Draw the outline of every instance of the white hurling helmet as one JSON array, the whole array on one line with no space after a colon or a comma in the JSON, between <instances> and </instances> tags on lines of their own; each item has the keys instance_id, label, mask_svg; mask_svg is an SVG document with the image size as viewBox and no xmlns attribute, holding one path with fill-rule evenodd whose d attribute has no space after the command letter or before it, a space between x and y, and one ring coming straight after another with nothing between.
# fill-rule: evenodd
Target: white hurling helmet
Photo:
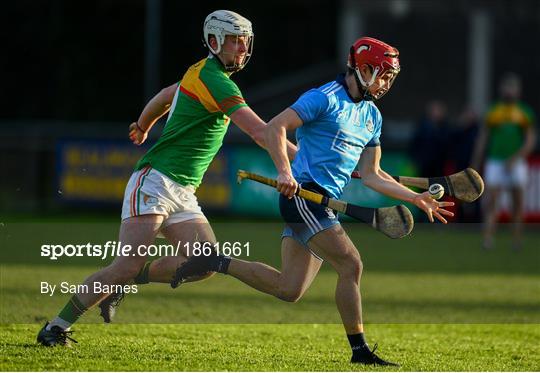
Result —
<instances>
[{"instance_id":1,"label":"white hurling helmet","mask_svg":"<svg viewBox=\"0 0 540 373\"><path fill-rule=\"evenodd\" d=\"M225 41L225 35L242 36L247 37L247 49L246 56L241 64L234 63L231 65L225 65L226 70L234 72L242 69L247 63L251 56L253 48L253 40L254 36L251 22L237 13L227 10L218 10L211 13L206 17L203 28L205 46L215 55L219 54L222 46ZM210 35L215 36L217 43L217 48L213 49L210 45L209 40Z\"/></svg>"}]
</instances>

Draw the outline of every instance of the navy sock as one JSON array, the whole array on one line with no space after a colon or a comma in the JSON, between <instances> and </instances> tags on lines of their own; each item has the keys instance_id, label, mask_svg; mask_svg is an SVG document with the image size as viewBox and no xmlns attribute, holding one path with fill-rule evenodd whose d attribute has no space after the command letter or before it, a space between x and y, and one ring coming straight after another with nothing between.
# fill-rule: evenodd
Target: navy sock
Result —
<instances>
[{"instance_id":1,"label":"navy sock","mask_svg":"<svg viewBox=\"0 0 540 373\"><path fill-rule=\"evenodd\" d=\"M217 272L220 273L227 274L228 268L231 261L231 257L222 255L223 254L219 254L212 257L211 267L211 271Z\"/></svg>"},{"instance_id":2,"label":"navy sock","mask_svg":"<svg viewBox=\"0 0 540 373\"><path fill-rule=\"evenodd\" d=\"M354 353L358 351L359 352L365 349L368 349L367 344L364 337L364 333L359 333L357 334L347 335L351 348L353 352Z\"/></svg>"},{"instance_id":3,"label":"navy sock","mask_svg":"<svg viewBox=\"0 0 540 373\"><path fill-rule=\"evenodd\" d=\"M153 261L154 260L149 260L151 261L147 261L141 270L135 278L134 281L135 284L148 284L149 282L149 278L148 280L149 274L149 270L150 266Z\"/></svg>"}]
</instances>

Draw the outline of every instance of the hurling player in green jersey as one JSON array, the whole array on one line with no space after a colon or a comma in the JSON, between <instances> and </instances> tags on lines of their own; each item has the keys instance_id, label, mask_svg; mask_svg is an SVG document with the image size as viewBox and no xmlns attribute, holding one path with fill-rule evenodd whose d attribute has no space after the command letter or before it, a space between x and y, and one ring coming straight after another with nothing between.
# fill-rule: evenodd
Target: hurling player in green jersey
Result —
<instances>
[{"instance_id":1,"label":"hurling player in green jersey","mask_svg":"<svg viewBox=\"0 0 540 373\"><path fill-rule=\"evenodd\" d=\"M527 169L526 158L533 151L536 139L534 113L527 105L520 101L521 89L521 80L514 74L508 74L501 79L500 90L501 99L492 105L487 112L484 126L479 136L473 160L473 167L479 167L481 157L485 154L484 178L486 185L486 196L484 200L484 218L483 247L489 249L494 248L494 236L497 217L498 202L502 191L506 189L510 192L512 201L511 212L514 225L514 237L512 243L515 250L522 246L522 225L524 205L524 196L527 179Z\"/></svg>"},{"instance_id":2,"label":"hurling player in green jersey","mask_svg":"<svg viewBox=\"0 0 540 373\"><path fill-rule=\"evenodd\" d=\"M112 264L88 277L84 282L91 291L75 294L53 320L45 324L38 334L37 341L46 346L69 344L70 336L70 327L86 310L99 303L104 321L109 322L118 303L132 283L141 284L152 282L169 283L179 265L187 260L188 246L176 243L217 242L212 229L198 204L194 193L210 163L222 145L223 139L231 120L261 146L265 148L264 131L266 123L247 106L238 87L230 78L231 74L240 71L247 63L252 53L253 37L251 22L237 13L225 10L218 10L207 16L203 28L205 44L209 51L208 56L190 67L179 82L165 88L148 102L137 121L129 125L129 136L135 145L141 145L147 139L148 133L158 119L168 113L166 124L158 141L139 161L126 187L123 205L119 239L123 246L130 245L132 249L128 255L116 257ZM148 261L147 252L138 250L152 244L158 234L162 235L175 247L179 247L181 252L152 261ZM289 141L287 147L291 160L296 153L296 147ZM95 291L95 282L105 291ZM199 280L208 276L202 276L194 280Z\"/></svg>"}]
</instances>

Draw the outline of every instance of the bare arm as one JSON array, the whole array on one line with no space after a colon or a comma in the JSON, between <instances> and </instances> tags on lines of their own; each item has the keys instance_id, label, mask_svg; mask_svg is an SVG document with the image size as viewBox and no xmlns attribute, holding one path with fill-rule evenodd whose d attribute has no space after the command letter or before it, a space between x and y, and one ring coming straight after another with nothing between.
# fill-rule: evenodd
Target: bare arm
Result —
<instances>
[{"instance_id":1,"label":"bare arm","mask_svg":"<svg viewBox=\"0 0 540 373\"><path fill-rule=\"evenodd\" d=\"M489 130L487 126L481 127L481 129L476 142L474 151L473 156L471 160L471 167L478 170L480 168L483 158L487 142L489 135Z\"/></svg>"},{"instance_id":2,"label":"bare arm","mask_svg":"<svg viewBox=\"0 0 540 373\"><path fill-rule=\"evenodd\" d=\"M447 222L442 215L453 216L452 213L439 207L454 206L454 202L439 202L432 199L428 191L421 194L414 192L398 183L389 175L380 168L381 149L380 146L365 148L360 159L359 168L364 184L372 189L385 195L393 198L412 203L421 209L427 214L430 221L434 222L433 215L445 224Z\"/></svg>"},{"instance_id":3,"label":"bare arm","mask_svg":"<svg viewBox=\"0 0 540 373\"><path fill-rule=\"evenodd\" d=\"M148 102L141 113L137 122L132 123L129 128L129 136L133 143L137 145L144 143L150 130L157 121L170 110L170 107L176 93L178 86L178 82L172 85L163 89Z\"/></svg>"},{"instance_id":4,"label":"bare arm","mask_svg":"<svg viewBox=\"0 0 540 373\"><path fill-rule=\"evenodd\" d=\"M534 149L536 142L536 133L535 128L531 125L526 129L525 136L525 140L523 145L518 151L512 158L512 159L516 160L520 158L525 158L529 156Z\"/></svg>"},{"instance_id":5,"label":"bare arm","mask_svg":"<svg viewBox=\"0 0 540 373\"><path fill-rule=\"evenodd\" d=\"M380 168L381 149L379 145L375 147L366 147L363 152L359 164L359 169L362 176L363 184L377 191L390 197L404 201L413 203L415 197L419 196L419 193L414 192L398 183L389 175Z\"/></svg>"},{"instance_id":6,"label":"bare arm","mask_svg":"<svg viewBox=\"0 0 540 373\"><path fill-rule=\"evenodd\" d=\"M287 130L292 130L300 127L303 123L295 111L289 108L287 108L271 120L265 130L265 137L267 149L275 165L278 172L277 184L277 190L291 199L298 187L298 183L294 180L287 151Z\"/></svg>"},{"instance_id":7,"label":"bare arm","mask_svg":"<svg viewBox=\"0 0 540 373\"><path fill-rule=\"evenodd\" d=\"M265 132L266 124L250 107L242 107L234 112L231 116L232 121L244 132L248 135L260 146L265 149L267 149L265 137ZM297 150L296 146L287 140L286 144L287 152L289 159L294 159Z\"/></svg>"}]
</instances>

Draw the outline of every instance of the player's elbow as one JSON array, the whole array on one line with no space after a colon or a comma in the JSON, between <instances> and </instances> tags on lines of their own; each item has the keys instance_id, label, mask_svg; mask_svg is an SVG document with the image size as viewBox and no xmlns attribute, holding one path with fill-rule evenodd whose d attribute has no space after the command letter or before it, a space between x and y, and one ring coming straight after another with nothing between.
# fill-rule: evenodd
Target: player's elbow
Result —
<instances>
[{"instance_id":1,"label":"player's elbow","mask_svg":"<svg viewBox=\"0 0 540 373\"><path fill-rule=\"evenodd\" d=\"M379 174L381 178L385 181L391 182L395 180L387 173L383 171L380 171Z\"/></svg>"},{"instance_id":2,"label":"player's elbow","mask_svg":"<svg viewBox=\"0 0 540 373\"><path fill-rule=\"evenodd\" d=\"M277 118L273 118L264 129L264 138L267 143L271 142L272 139L276 139L282 137L286 138L286 122L282 121Z\"/></svg>"},{"instance_id":3,"label":"player's elbow","mask_svg":"<svg viewBox=\"0 0 540 373\"><path fill-rule=\"evenodd\" d=\"M266 147L265 130L265 128L260 128L250 134L250 136L253 140L255 142L260 146L264 148Z\"/></svg>"},{"instance_id":4,"label":"player's elbow","mask_svg":"<svg viewBox=\"0 0 540 373\"><path fill-rule=\"evenodd\" d=\"M302 295L302 291L299 289L284 289L276 296L280 299L286 302L295 303L299 301L301 299Z\"/></svg>"},{"instance_id":5,"label":"player's elbow","mask_svg":"<svg viewBox=\"0 0 540 373\"><path fill-rule=\"evenodd\" d=\"M383 179L382 175L378 172L374 171L370 171L368 172L362 172L362 181L364 185L370 188L373 188L383 180Z\"/></svg>"}]
</instances>

